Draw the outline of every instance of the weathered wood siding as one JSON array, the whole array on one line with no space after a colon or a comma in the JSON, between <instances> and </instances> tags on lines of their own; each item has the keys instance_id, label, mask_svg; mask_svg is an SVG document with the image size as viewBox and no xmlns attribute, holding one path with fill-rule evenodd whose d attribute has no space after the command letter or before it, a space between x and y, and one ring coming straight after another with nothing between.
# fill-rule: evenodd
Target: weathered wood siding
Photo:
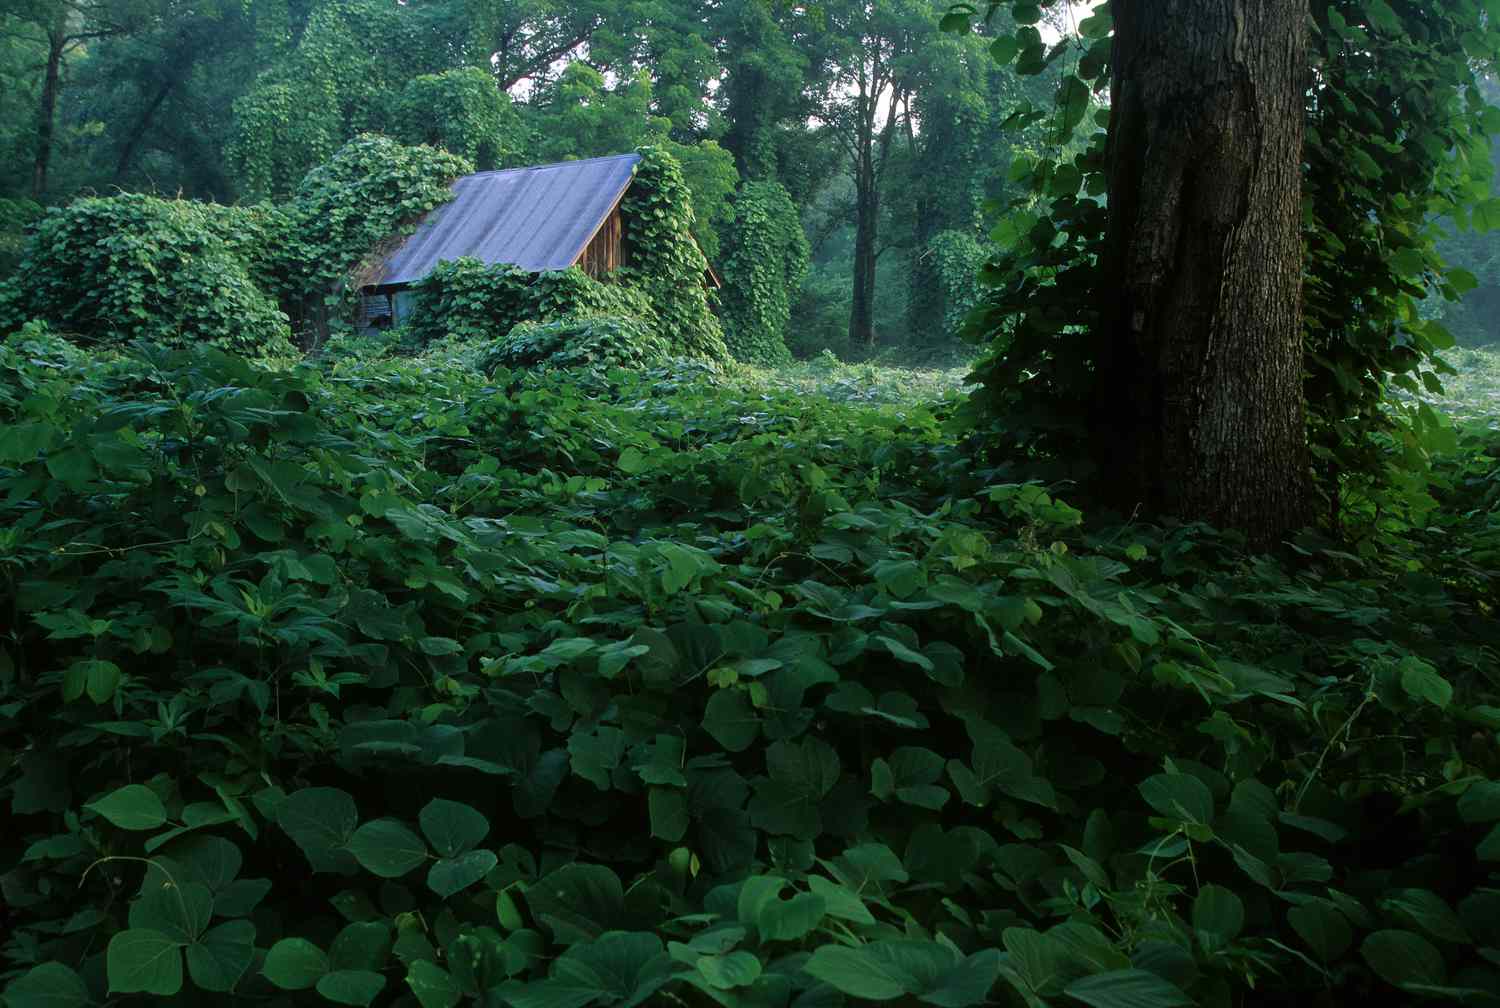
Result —
<instances>
[{"instance_id":1,"label":"weathered wood siding","mask_svg":"<svg viewBox=\"0 0 1500 1008\"><path fill-rule=\"evenodd\" d=\"M578 260L578 264L589 276L600 279L615 269L625 265L625 257L621 213L618 205L605 220Z\"/></svg>"}]
</instances>

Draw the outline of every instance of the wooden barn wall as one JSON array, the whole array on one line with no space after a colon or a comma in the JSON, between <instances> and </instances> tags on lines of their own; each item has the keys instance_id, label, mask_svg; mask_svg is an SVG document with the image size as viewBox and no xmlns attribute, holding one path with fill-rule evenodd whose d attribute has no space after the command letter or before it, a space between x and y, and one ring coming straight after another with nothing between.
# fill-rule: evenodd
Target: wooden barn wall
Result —
<instances>
[{"instance_id":1,"label":"wooden barn wall","mask_svg":"<svg viewBox=\"0 0 1500 1008\"><path fill-rule=\"evenodd\" d=\"M579 265L589 276L599 279L615 269L625 265L623 241L623 229L620 210L617 206L601 226L578 260Z\"/></svg>"}]
</instances>

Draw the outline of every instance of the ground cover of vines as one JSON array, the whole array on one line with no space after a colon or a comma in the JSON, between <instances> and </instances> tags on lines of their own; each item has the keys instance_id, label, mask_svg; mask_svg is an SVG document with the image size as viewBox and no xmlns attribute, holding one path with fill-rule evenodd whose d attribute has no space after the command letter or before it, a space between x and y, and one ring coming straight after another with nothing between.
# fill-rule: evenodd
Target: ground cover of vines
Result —
<instances>
[{"instance_id":1,"label":"ground cover of vines","mask_svg":"<svg viewBox=\"0 0 1500 1008\"><path fill-rule=\"evenodd\" d=\"M953 399L869 402L702 365L522 372L484 366L485 345L440 341L415 357L380 352L256 363L215 348L80 350L33 323L0 346L0 869L0 998L7 1008L156 1004L593 1006L1088 1005L1096 1008L1287 1003L1494 1003L1500 987L1500 591L1500 441L1478 424L1433 469L1426 512L1381 512L1337 541L1305 533L1281 562L1198 526L1094 526L1055 489L977 466L944 425Z\"/></svg>"}]
</instances>

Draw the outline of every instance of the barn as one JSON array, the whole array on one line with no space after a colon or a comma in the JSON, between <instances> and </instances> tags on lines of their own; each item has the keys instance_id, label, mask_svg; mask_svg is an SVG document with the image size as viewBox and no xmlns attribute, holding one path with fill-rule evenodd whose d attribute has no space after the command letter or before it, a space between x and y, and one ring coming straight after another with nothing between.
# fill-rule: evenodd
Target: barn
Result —
<instances>
[{"instance_id":1,"label":"barn","mask_svg":"<svg viewBox=\"0 0 1500 1008\"><path fill-rule=\"evenodd\" d=\"M458 178L453 184L454 199L430 211L411 234L383 257L360 290L360 325L375 328L401 323L411 311L410 285L429 274L438 263L468 257L489 265L510 264L533 274L576 266L595 279L602 279L631 260L620 207L643 157L637 152L611 156L476 173ZM718 282L710 271L705 280L717 288Z\"/></svg>"}]
</instances>

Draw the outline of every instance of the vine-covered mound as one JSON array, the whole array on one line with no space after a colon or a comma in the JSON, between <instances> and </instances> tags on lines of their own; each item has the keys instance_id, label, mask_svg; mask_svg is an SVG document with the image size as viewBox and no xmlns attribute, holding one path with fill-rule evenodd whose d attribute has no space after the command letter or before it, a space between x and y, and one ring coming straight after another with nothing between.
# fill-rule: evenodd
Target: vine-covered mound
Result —
<instances>
[{"instance_id":1,"label":"vine-covered mound","mask_svg":"<svg viewBox=\"0 0 1500 1008\"><path fill-rule=\"evenodd\" d=\"M413 311L403 326L407 339L421 347L440 340L494 344L502 340L520 323L597 316L629 317L653 339L664 339L652 304L645 292L634 286L596 281L577 267L534 274L508 264L487 265L476 259L467 257L439 263L427 276L412 285Z\"/></svg>"},{"instance_id":2,"label":"vine-covered mound","mask_svg":"<svg viewBox=\"0 0 1500 1008\"><path fill-rule=\"evenodd\" d=\"M289 353L291 333L325 316L350 296L350 273L391 239L409 230L424 213L451 198L451 180L471 170L464 159L430 147L405 147L385 137L364 134L350 141L327 163L307 173L288 205L237 207L132 194L81 199L48 213L27 241L19 269L0 291L0 334L37 319L90 343L120 344L139 339L167 346L206 344L249 354Z\"/></svg>"},{"instance_id":3,"label":"vine-covered mound","mask_svg":"<svg viewBox=\"0 0 1500 1008\"><path fill-rule=\"evenodd\" d=\"M474 169L469 162L446 151L426 146L405 146L381 135L363 134L345 144L332 159L307 173L286 209L291 223L284 244L276 251L282 264L286 297L311 301L324 298L341 285L357 288L360 282L346 283L350 272L366 261L380 258L382 245L410 232L425 213L452 199L451 182Z\"/></svg>"},{"instance_id":4,"label":"vine-covered mound","mask_svg":"<svg viewBox=\"0 0 1500 1008\"><path fill-rule=\"evenodd\" d=\"M1091 530L1042 487L971 480L930 409L913 403L875 409L649 371L511 373L504 388L439 350L414 358L267 369L210 349L111 358L26 334L0 347L0 766L3 991L7 1007L164 1004L614 1006L679 1003L787 1008L847 1004L1167 1006L1484 999L1500 988L1500 788L1495 445L1448 460L1449 487L1423 531L1386 532L1361 554L1309 537L1292 565L1254 557L1200 527Z\"/></svg>"},{"instance_id":5,"label":"vine-covered mound","mask_svg":"<svg viewBox=\"0 0 1500 1008\"><path fill-rule=\"evenodd\" d=\"M184 200L167 200L134 193L111 197L90 197L47 212L26 242L16 273L0 287L0 334L34 318L58 327L89 343L122 343L141 338L173 347L198 342L250 354L276 353L290 350L288 319L264 284L271 270L266 260L270 242L285 231L275 210L231 208Z\"/></svg>"}]
</instances>

